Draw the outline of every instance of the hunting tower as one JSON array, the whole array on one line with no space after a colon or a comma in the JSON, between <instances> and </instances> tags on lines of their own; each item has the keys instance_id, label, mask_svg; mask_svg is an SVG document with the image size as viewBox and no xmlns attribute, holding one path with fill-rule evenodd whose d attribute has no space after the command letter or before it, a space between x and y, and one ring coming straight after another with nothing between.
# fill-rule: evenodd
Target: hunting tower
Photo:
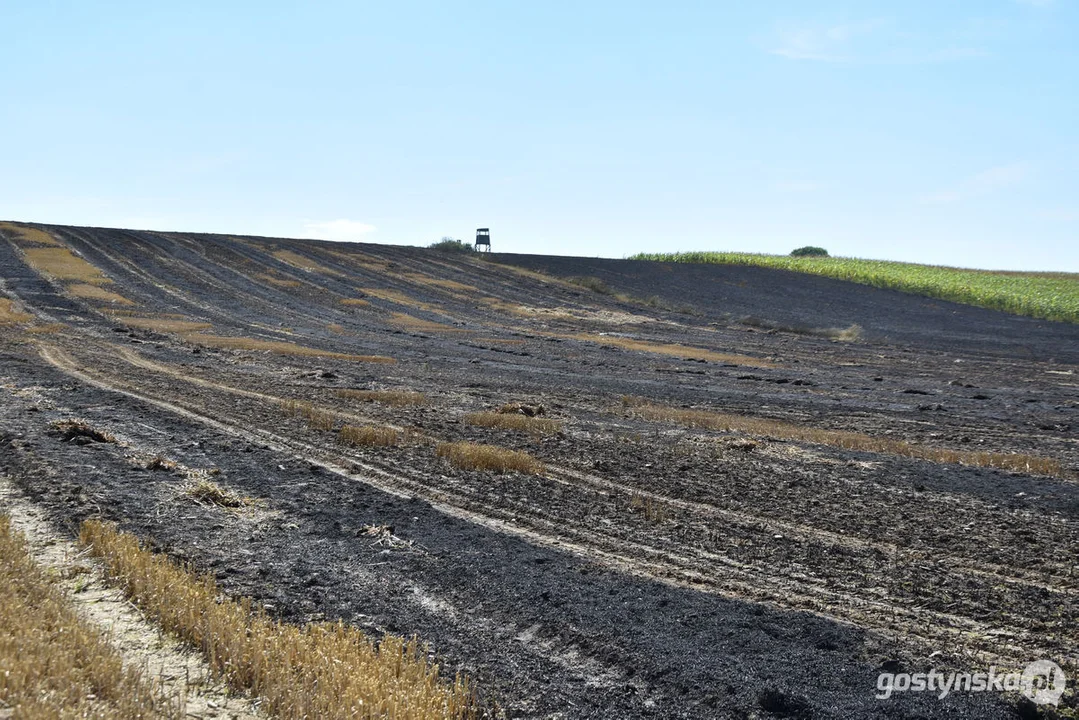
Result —
<instances>
[{"instance_id":1,"label":"hunting tower","mask_svg":"<svg viewBox=\"0 0 1079 720\"><path fill-rule=\"evenodd\" d=\"M485 251L490 252L491 247L490 242L490 234L488 228L479 228L477 231L475 243L475 249L478 251L485 247Z\"/></svg>"}]
</instances>

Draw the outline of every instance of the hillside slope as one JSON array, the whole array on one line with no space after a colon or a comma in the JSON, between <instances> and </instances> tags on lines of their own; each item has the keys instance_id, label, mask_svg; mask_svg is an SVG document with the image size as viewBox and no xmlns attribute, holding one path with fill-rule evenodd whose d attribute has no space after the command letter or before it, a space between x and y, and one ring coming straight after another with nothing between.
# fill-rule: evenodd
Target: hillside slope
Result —
<instances>
[{"instance_id":1,"label":"hillside slope","mask_svg":"<svg viewBox=\"0 0 1079 720\"><path fill-rule=\"evenodd\" d=\"M343 620L371 632L421 636L446 668L474 678L483 701L512 717L623 718L773 717L1016 718L1016 697L898 693L885 702L874 697L881 668L981 670L1052 658L1073 674L1079 624L1079 448L1076 444L1079 344L1075 326L1042 322L813 277L757 269L441 252L418 248L0 223L0 469L62 527L103 515L175 558L214 574L225 592L250 597L284 621ZM535 461L526 472L501 473L452 460L460 442L525 453ZM191 499L191 477L207 478L251 502L236 510ZM77 420L116 442L65 438L55 423ZM834 332L861 324L862 339Z\"/></svg>"}]
</instances>

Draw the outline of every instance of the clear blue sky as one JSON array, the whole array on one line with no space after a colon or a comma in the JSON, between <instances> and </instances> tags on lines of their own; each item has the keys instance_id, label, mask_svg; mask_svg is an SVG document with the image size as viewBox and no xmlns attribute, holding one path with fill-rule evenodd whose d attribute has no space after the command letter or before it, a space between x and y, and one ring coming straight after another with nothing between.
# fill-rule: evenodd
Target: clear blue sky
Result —
<instances>
[{"instance_id":1,"label":"clear blue sky","mask_svg":"<svg viewBox=\"0 0 1079 720\"><path fill-rule=\"evenodd\" d=\"M845 2L75 2L0 0L0 219L427 244L447 235L471 239L477 226L491 226L495 250L618 257L642 250L723 249L781 253L811 243L838 254L995 268L1079 270L1079 1Z\"/></svg>"}]
</instances>

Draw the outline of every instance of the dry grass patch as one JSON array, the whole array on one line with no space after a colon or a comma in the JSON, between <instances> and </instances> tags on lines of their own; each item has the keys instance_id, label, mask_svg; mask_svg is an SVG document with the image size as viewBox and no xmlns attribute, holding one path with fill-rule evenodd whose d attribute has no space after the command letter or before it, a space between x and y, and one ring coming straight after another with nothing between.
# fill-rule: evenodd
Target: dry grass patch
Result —
<instances>
[{"instance_id":1,"label":"dry grass patch","mask_svg":"<svg viewBox=\"0 0 1079 720\"><path fill-rule=\"evenodd\" d=\"M369 425L359 426L345 425L338 434L339 441L352 447L363 446L396 446L402 443L403 435L399 430L390 427Z\"/></svg>"},{"instance_id":2,"label":"dry grass patch","mask_svg":"<svg viewBox=\"0 0 1079 720\"><path fill-rule=\"evenodd\" d=\"M670 343L661 343L618 336L583 333L574 334L552 334L552 336L612 346L627 350L650 353L687 359L700 360L754 367L775 367L775 364L760 358L731 353L725 353L699 348Z\"/></svg>"},{"instance_id":3,"label":"dry grass patch","mask_svg":"<svg viewBox=\"0 0 1079 720\"><path fill-rule=\"evenodd\" d=\"M133 328L162 333L187 333L202 330L209 329L213 326L208 322L160 317L142 317L121 315L118 319L123 324Z\"/></svg>"},{"instance_id":4,"label":"dry grass patch","mask_svg":"<svg viewBox=\"0 0 1079 720\"><path fill-rule=\"evenodd\" d=\"M281 288L294 288L299 287L303 284L297 280L277 277L267 273L263 273L256 276L258 279L273 286Z\"/></svg>"},{"instance_id":5,"label":"dry grass patch","mask_svg":"<svg viewBox=\"0 0 1079 720\"><path fill-rule=\"evenodd\" d=\"M261 710L284 720L378 718L417 720L476 717L476 704L467 680L459 677L451 681L440 676L438 666L426 661L426 648L417 641L386 635L376 642L351 625L323 623L298 626L269 619L263 612L253 612L250 599L236 601L226 598L209 575L199 577L141 546L133 536L118 532L113 525L91 520L82 525L79 540L101 559L126 594L149 617L204 654L215 675L234 687L262 698Z\"/></svg>"},{"instance_id":6,"label":"dry grass patch","mask_svg":"<svg viewBox=\"0 0 1079 720\"><path fill-rule=\"evenodd\" d=\"M864 332L862 327L856 323L845 328L831 327L812 327L800 325L789 325L752 316L747 316L737 320L741 325L768 330L811 336L822 337L845 342L855 342L861 340Z\"/></svg>"},{"instance_id":7,"label":"dry grass patch","mask_svg":"<svg viewBox=\"0 0 1079 720\"><path fill-rule=\"evenodd\" d=\"M463 418L464 422L475 426L513 430L536 435L549 435L561 432L562 426L559 421L515 412L511 413L493 412L478 412L466 414Z\"/></svg>"},{"instance_id":8,"label":"dry grass patch","mask_svg":"<svg viewBox=\"0 0 1079 720\"><path fill-rule=\"evenodd\" d=\"M8 222L0 222L0 229L14 234L14 238L19 245L24 247L36 245L40 246L65 247L62 242L47 232L37 228L21 226Z\"/></svg>"},{"instance_id":9,"label":"dry grass patch","mask_svg":"<svg viewBox=\"0 0 1079 720\"><path fill-rule=\"evenodd\" d=\"M99 269L66 247L30 247L23 250L27 263L40 273L48 274L60 280L78 282L93 285L111 284L111 280L103 275Z\"/></svg>"},{"instance_id":10,"label":"dry grass patch","mask_svg":"<svg viewBox=\"0 0 1079 720\"><path fill-rule=\"evenodd\" d=\"M203 473L196 473L191 483L185 490L185 494L198 502L225 508L233 509L252 505L254 501L249 498L238 495L222 487L213 481Z\"/></svg>"},{"instance_id":11,"label":"dry grass patch","mask_svg":"<svg viewBox=\"0 0 1079 720\"><path fill-rule=\"evenodd\" d=\"M122 305L135 305L132 301L125 297L119 294L95 285L83 283L77 283L67 286L66 291L73 296L85 299L90 299Z\"/></svg>"},{"instance_id":12,"label":"dry grass patch","mask_svg":"<svg viewBox=\"0 0 1079 720\"><path fill-rule=\"evenodd\" d=\"M346 389L337 391L337 396L344 399L360 400L366 402L376 402L393 406L408 406L425 404L426 396L420 392L400 390L358 390Z\"/></svg>"},{"instance_id":13,"label":"dry grass patch","mask_svg":"<svg viewBox=\"0 0 1079 720\"><path fill-rule=\"evenodd\" d=\"M471 285L448 279L435 277L419 273L402 273L398 276L415 283L427 286L431 286L461 293L475 293L479 292L477 288Z\"/></svg>"},{"instance_id":14,"label":"dry grass patch","mask_svg":"<svg viewBox=\"0 0 1079 720\"><path fill-rule=\"evenodd\" d=\"M292 400L282 401L282 409L286 415L294 417L301 417L307 420L309 426L314 429L325 431L329 431L333 429L337 418L333 413L317 408L311 402Z\"/></svg>"},{"instance_id":15,"label":"dry grass patch","mask_svg":"<svg viewBox=\"0 0 1079 720\"><path fill-rule=\"evenodd\" d=\"M94 427L87 421L80 419L67 419L52 422L49 427L49 434L57 436L63 441L115 443L116 439L111 433Z\"/></svg>"},{"instance_id":16,"label":"dry grass patch","mask_svg":"<svg viewBox=\"0 0 1079 720\"><path fill-rule=\"evenodd\" d=\"M0 515L0 679L0 716L18 718L88 718L133 720L137 718L183 718L180 703L160 697L133 669L125 669L120 653L108 643L100 628L85 624L51 578L31 560L25 540L11 528L9 516Z\"/></svg>"},{"instance_id":17,"label":"dry grass patch","mask_svg":"<svg viewBox=\"0 0 1079 720\"><path fill-rule=\"evenodd\" d=\"M390 322L394 325L406 330L416 332L468 332L467 328L462 328L438 322L426 320L401 312L391 312Z\"/></svg>"},{"instance_id":18,"label":"dry grass patch","mask_svg":"<svg viewBox=\"0 0 1079 720\"><path fill-rule=\"evenodd\" d=\"M545 285L556 285L573 290L579 290L579 286L561 278L555 277L541 272L535 271L512 265L497 263L497 267L513 273L519 276L531 279Z\"/></svg>"},{"instance_id":19,"label":"dry grass patch","mask_svg":"<svg viewBox=\"0 0 1079 720\"><path fill-rule=\"evenodd\" d=\"M638 493L634 493L630 502L630 509L634 512L641 514L648 522L659 524L664 522L669 518L670 514L668 506L663 502L650 497L646 497Z\"/></svg>"},{"instance_id":20,"label":"dry grass patch","mask_svg":"<svg viewBox=\"0 0 1079 720\"><path fill-rule=\"evenodd\" d=\"M1061 463L1055 459L1016 453L1000 453L958 450L920 445L901 440L855 432L816 428L783 421L702 410L677 408L652 404L646 400L626 397L623 401L638 416L646 419L674 422L687 426L727 432L732 431L781 439L824 445L842 449L895 455L943 463L997 468L1011 471L1052 476L1062 475L1063 470Z\"/></svg>"},{"instance_id":21,"label":"dry grass patch","mask_svg":"<svg viewBox=\"0 0 1079 720\"><path fill-rule=\"evenodd\" d=\"M339 301L342 305L351 306L360 306L358 307L370 306L369 301L359 298L344 298Z\"/></svg>"},{"instance_id":22,"label":"dry grass patch","mask_svg":"<svg viewBox=\"0 0 1079 720\"><path fill-rule=\"evenodd\" d=\"M333 250L325 250L328 254L351 265L370 271L384 271L389 269L390 263L383 259L355 250L349 252Z\"/></svg>"},{"instance_id":23,"label":"dry grass patch","mask_svg":"<svg viewBox=\"0 0 1079 720\"><path fill-rule=\"evenodd\" d=\"M436 449L437 456L447 459L450 463L459 468L469 470L488 470L500 473L515 471L527 474L542 474L545 468L541 462L524 452L505 449L497 446L465 442L440 443Z\"/></svg>"},{"instance_id":24,"label":"dry grass patch","mask_svg":"<svg viewBox=\"0 0 1079 720\"><path fill-rule=\"evenodd\" d=\"M861 340L864 332L862 327L857 324L853 324L846 328L828 328L823 330L824 336L837 340L845 342L855 342Z\"/></svg>"},{"instance_id":25,"label":"dry grass patch","mask_svg":"<svg viewBox=\"0 0 1079 720\"><path fill-rule=\"evenodd\" d=\"M60 332L67 327L65 324L57 322L58 323L49 323L30 327L25 329L25 332L32 334L52 334Z\"/></svg>"},{"instance_id":26,"label":"dry grass patch","mask_svg":"<svg viewBox=\"0 0 1079 720\"><path fill-rule=\"evenodd\" d=\"M322 350L285 341L273 341L244 337L216 336L197 333L185 335L185 340L216 348L261 351L285 355L328 358L362 362L385 363L397 363L394 358L375 355L358 355Z\"/></svg>"},{"instance_id":27,"label":"dry grass patch","mask_svg":"<svg viewBox=\"0 0 1079 720\"><path fill-rule=\"evenodd\" d=\"M405 293L397 290L390 289L368 288L362 288L361 291L367 295L398 304L424 310L431 310L436 309L429 303L423 302L413 298Z\"/></svg>"},{"instance_id":28,"label":"dry grass patch","mask_svg":"<svg viewBox=\"0 0 1079 720\"><path fill-rule=\"evenodd\" d=\"M272 253L275 258L292 266L310 272L315 272L332 275L341 276L340 272L328 268L309 258L289 250L279 250Z\"/></svg>"},{"instance_id":29,"label":"dry grass patch","mask_svg":"<svg viewBox=\"0 0 1079 720\"><path fill-rule=\"evenodd\" d=\"M33 315L16 309L14 301L4 298L0 298L0 326L12 324L17 324L30 322L34 319Z\"/></svg>"},{"instance_id":30,"label":"dry grass patch","mask_svg":"<svg viewBox=\"0 0 1079 720\"><path fill-rule=\"evenodd\" d=\"M495 297L482 297L477 300L493 310L505 313L516 317L529 318L534 317L545 309L528 306L515 303L511 303Z\"/></svg>"}]
</instances>

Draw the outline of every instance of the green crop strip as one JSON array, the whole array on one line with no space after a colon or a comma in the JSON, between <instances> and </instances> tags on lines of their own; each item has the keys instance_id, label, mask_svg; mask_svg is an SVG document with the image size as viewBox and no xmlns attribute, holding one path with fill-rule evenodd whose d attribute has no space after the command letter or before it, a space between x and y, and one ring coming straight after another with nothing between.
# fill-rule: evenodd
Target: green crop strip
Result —
<instances>
[{"instance_id":1,"label":"green crop strip","mask_svg":"<svg viewBox=\"0 0 1079 720\"><path fill-rule=\"evenodd\" d=\"M725 252L683 252L679 253L641 253L629 259L668 262L750 265L802 272L1012 313L1057 321L1079 322L1079 274L987 271L861 259L801 257Z\"/></svg>"}]
</instances>

